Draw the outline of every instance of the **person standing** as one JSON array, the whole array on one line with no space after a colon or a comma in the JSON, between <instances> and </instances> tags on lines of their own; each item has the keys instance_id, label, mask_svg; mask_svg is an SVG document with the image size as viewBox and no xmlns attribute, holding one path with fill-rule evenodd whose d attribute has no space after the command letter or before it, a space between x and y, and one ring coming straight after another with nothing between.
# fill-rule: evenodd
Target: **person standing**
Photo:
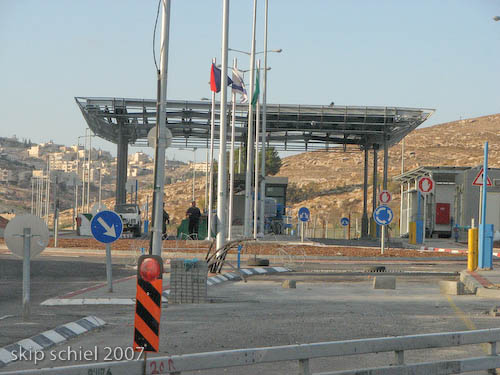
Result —
<instances>
[{"instance_id":1,"label":"person standing","mask_svg":"<svg viewBox=\"0 0 500 375\"><path fill-rule=\"evenodd\" d=\"M196 207L196 202L192 200L192 204L191 206L186 212L186 217L188 217L189 223L188 229L189 233L189 234L194 240L195 236L197 240L198 236L198 232L199 224L201 213L198 207Z\"/></svg>"},{"instance_id":2,"label":"person standing","mask_svg":"<svg viewBox=\"0 0 500 375\"><path fill-rule=\"evenodd\" d=\"M167 232L167 224L170 224L169 214L167 212L164 207L165 205L164 203L163 205L163 216L162 235L162 239L166 239L168 237Z\"/></svg>"}]
</instances>

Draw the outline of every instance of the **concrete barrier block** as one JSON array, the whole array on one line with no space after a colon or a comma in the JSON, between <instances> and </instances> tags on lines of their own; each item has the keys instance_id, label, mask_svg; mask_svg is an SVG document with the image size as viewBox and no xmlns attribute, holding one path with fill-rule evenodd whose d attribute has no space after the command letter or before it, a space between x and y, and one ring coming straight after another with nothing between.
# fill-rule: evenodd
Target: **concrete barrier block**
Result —
<instances>
[{"instance_id":1,"label":"concrete barrier block","mask_svg":"<svg viewBox=\"0 0 500 375\"><path fill-rule=\"evenodd\" d=\"M478 288L483 288L483 286L472 276L466 271L462 271L461 273L460 271L460 281L465 285L465 289L469 291L470 291L471 294L476 294Z\"/></svg>"},{"instance_id":2,"label":"concrete barrier block","mask_svg":"<svg viewBox=\"0 0 500 375\"><path fill-rule=\"evenodd\" d=\"M453 295L463 295L465 294L464 285L461 281L449 281L441 280L443 281L439 281L440 291L442 294Z\"/></svg>"},{"instance_id":3,"label":"concrete barrier block","mask_svg":"<svg viewBox=\"0 0 500 375\"><path fill-rule=\"evenodd\" d=\"M486 298L500 299L500 289L486 288L478 288L476 294L476 296Z\"/></svg>"},{"instance_id":4,"label":"concrete barrier block","mask_svg":"<svg viewBox=\"0 0 500 375\"><path fill-rule=\"evenodd\" d=\"M394 276L377 276L375 277L374 278L373 285L373 289L396 289L396 277Z\"/></svg>"},{"instance_id":5,"label":"concrete barrier block","mask_svg":"<svg viewBox=\"0 0 500 375\"><path fill-rule=\"evenodd\" d=\"M284 282L283 280L282 287L285 288L291 288L295 289L296 287L296 280L285 280Z\"/></svg>"}]
</instances>

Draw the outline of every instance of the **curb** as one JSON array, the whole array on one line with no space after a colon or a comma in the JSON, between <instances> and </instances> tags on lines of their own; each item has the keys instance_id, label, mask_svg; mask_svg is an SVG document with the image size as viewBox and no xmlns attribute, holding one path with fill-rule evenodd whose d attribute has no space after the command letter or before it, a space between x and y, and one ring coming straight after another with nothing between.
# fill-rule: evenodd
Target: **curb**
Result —
<instances>
[{"instance_id":1,"label":"curb","mask_svg":"<svg viewBox=\"0 0 500 375\"><path fill-rule=\"evenodd\" d=\"M468 250L457 249L437 248L421 246L418 250L424 251L441 252L457 254L463 254L467 255L468 254ZM500 252L493 252L493 256L498 257L500 258Z\"/></svg>"},{"instance_id":2,"label":"curb","mask_svg":"<svg viewBox=\"0 0 500 375\"><path fill-rule=\"evenodd\" d=\"M466 286L469 289L478 297L491 298L500 298L500 289L492 288L493 284L487 279L480 275L472 271L465 270L465 271L460 272L460 279Z\"/></svg>"},{"instance_id":3,"label":"curb","mask_svg":"<svg viewBox=\"0 0 500 375\"><path fill-rule=\"evenodd\" d=\"M265 268L261 267L256 267L254 268L241 268L240 271L247 276L269 274L276 273L291 272L291 270L287 268L283 267L269 267ZM215 285L230 281L241 281L242 278L238 272L234 271L220 275L212 276L207 278L207 286ZM163 297L167 298L170 293L170 289L163 290Z\"/></svg>"},{"instance_id":4,"label":"curb","mask_svg":"<svg viewBox=\"0 0 500 375\"><path fill-rule=\"evenodd\" d=\"M54 329L43 332L30 338L21 340L0 349L0 369L10 363L15 361L13 357L15 353L19 353L20 351L33 352L44 350L82 334L101 327L107 323L95 316L87 316L85 318L59 326Z\"/></svg>"},{"instance_id":5,"label":"curb","mask_svg":"<svg viewBox=\"0 0 500 375\"><path fill-rule=\"evenodd\" d=\"M42 302L40 305L45 306L58 306L87 305L135 305L135 299L131 298L56 298L52 299L48 299Z\"/></svg>"}]
</instances>

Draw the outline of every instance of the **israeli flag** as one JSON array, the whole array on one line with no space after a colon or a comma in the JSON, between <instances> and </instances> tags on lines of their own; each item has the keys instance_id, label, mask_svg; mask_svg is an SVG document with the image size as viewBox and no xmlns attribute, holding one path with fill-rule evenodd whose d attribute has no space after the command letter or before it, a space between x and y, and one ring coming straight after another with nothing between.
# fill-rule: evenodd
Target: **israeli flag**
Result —
<instances>
[{"instance_id":1,"label":"israeli flag","mask_svg":"<svg viewBox=\"0 0 500 375\"><path fill-rule=\"evenodd\" d=\"M241 95L241 103L246 103L248 100L247 94L243 80L239 71L235 68L233 68L232 71L232 91Z\"/></svg>"}]
</instances>

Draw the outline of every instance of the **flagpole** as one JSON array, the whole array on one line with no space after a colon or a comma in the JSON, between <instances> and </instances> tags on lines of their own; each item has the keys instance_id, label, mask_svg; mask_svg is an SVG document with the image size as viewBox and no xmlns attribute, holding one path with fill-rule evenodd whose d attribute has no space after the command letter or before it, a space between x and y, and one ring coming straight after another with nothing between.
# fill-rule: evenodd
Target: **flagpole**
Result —
<instances>
[{"instance_id":1,"label":"flagpole","mask_svg":"<svg viewBox=\"0 0 500 375\"><path fill-rule=\"evenodd\" d=\"M234 89L232 91L232 115L231 134L230 157L229 167L230 173L230 188L229 197L228 234L228 240L231 241L232 239L232 232L233 210L234 188L234 170L235 172L234 163L234 153L235 131L235 121L236 99L236 95ZM237 60L238 59L234 58L233 63L233 68L237 70Z\"/></svg>"},{"instance_id":2,"label":"flagpole","mask_svg":"<svg viewBox=\"0 0 500 375\"><path fill-rule=\"evenodd\" d=\"M210 151L210 166L209 189L209 194L208 215L207 238L209 241L212 237L211 231L212 227L212 223L213 193L213 178L214 170L213 166L214 154L214 143L215 121L215 91L212 91L212 95L211 97L212 101L211 110L211 128ZM216 58L212 58L212 63L215 67L216 62Z\"/></svg>"},{"instance_id":3,"label":"flagpole","mask_svg":"<svg viewBox=\"0 0 500 375\"><path fill-rule=\"evenodd\" d=\"M220 136L219 147L218 182L217 209L218 225L216 249L220 250L226 242L226 216L227 194L226 144L227 102L228 81L227 77L228 49L229 10L229 0L223 0L223 19L222 42L222 62L220 110L219 132Z\"/></svg>"},{"instance_id":4,"label":"flagpole","mask_svg":"<svg viewBox=\"0 0 500 375\"><path fill-rule=\"evenodd\" d=\"M266 151L267 111L267 59L268 15L268 0L265 0L265 14L264 47L264 74L263 78L262 115L262 123L261 146L261 172L262 178L260 192L261 190L261 211L262 219L260 223L260 232L264 237L265 231L265 211L266 183L265 179L266 175Z\"/></svg>"},{"instance_id":5,"label":"flagpole","mask_svg":"<svg viewBox=\"0 0 500 375\"><path fill-rule=\"evenodd\" d=\"M170 0L163 0L162 22L161 47L159 81L160 79L160 94L158 106L157 137L156 141L155 164L154 195L153 218L153 227L151 251L152 254L161 256L162 250L162 232L163 204L164 179L165 163L166 133L166 105L167 83L168 59L169 36L170 18Z\"/></svg>"},{"instance_id":6,"label":"flagpole","mask_svg":"<svg viewBox=\"0 0 500 375\"><path fill-rule=\"evenodd\" d=\"M254 0L253 11L253 18L252 39L250 61L250 80L249 103L248 117L247 138L247 150L246 167L245 190L245 206L244 229L244 233L245 237L250 237L251 203L252 184L253 156L253 142L254 144L253 135L253 113L252 102L254 87L255 61L256 26L257 0Z\"/></svg>"},{"instance_id":7,"label":"flagpole","mask_svg":"<svg viewBox=\"0 0 500 375\"><path fill-rule=\"evenodd\" d=\"M254 182L255 186L254 191L254 212L253 231L253 235L254 239L257 239L258 224L259 210L258 212L259 204L259 144L260 122L260 106L258 92L256 88L257 96L256 107L256 111L255 150L255 173ZM259 81L260 71L260 58L257 62L257 81Z\"/></svg>"}]
</instances>

